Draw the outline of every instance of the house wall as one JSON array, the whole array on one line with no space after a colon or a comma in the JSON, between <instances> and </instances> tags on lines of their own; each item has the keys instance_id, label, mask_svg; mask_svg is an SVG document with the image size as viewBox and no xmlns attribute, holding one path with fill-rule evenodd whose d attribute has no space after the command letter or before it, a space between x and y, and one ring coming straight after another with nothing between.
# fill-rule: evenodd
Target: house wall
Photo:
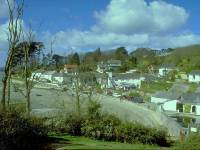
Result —
<instances>
[{"instance_id":1,"label":"house wall","mask_svg":"<svg viewBox=\"0 0 200 150\"><path fill-rule=\"evenodd\" d=\"M176 108L177 100L172 100L165 102L163 105L163 109L169 111L176 111Z\"/></svg>"},{"instance_id":2,"label":"house wall","mask_svg":"<svg viewBox=\"0 0 200 150\"><path fill-rule=\"evenodd\" d=\"M195 75L189 74L188 76L188 80L189 82L193 82L200 83L200 75Z\"/></svg>"},{"instance_id":3,"label":"house wall","mask_svg":"<svg viewBox=\"0 0 200 150\"><path fill-rule=\"evenodd\" d=\"M152 95L151 100L151 102L154 103L163 103L168 100L164 98L160 98L154 97Z\"/></svg>"},{"instance_id":4,"label":"house wall","mask_svg":"<svg viewBox=\"0 0 200 150\"><path fill-rule=\"evenodd\" d=\"M51 81L52 81L52 75L42 74L41 77L41 79L45 79Z\"/></svg>"},{"instance_id":5,"label":"house wall","mask_svg":"<svg viewBox=\"0 0 200 150\"><path fill-rule=\"evenodd\" d=\"M139 79L127 79L123 80L114 80L114 81L117 85L121 85L122 83L133 84L138 87L140 88L141 86L141 80Z\"/></svg>"},{"instance_id":6,"label":"house wall","mask_svg":"<svg viewBox=\"0 0 200 150\"><path fill-rule=\"evenodd\" d=\"M61 83L63 83L64 79L63 77L53 77L54 81Z\"/></svg>"},{"instance_id":7,"label":"house wall","mask_svg":"<svg viewBox=\"0 0 200 150\"><path fill-rule=\"evenodd\" d=\"M200 105L196 105L196 115L200 115Z\"/></svg>"}]
</instances>

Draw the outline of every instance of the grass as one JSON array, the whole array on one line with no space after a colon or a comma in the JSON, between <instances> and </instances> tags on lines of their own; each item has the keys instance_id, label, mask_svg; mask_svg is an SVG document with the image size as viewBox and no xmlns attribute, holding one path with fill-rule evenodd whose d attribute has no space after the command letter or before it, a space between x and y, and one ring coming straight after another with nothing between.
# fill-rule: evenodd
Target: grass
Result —
<instances>
[{"instance_id":1,"label":"grass","mask_svg":"<svg viewBox=\"0 0 200 150\"><path fill-rule=\"evenodd\" d=\"M172 87L173 83L163 82L153 82L149 83L143 82L142 83L140 90L146 93L153 93L157 91L165 91Z\"/></svg>"},{"instance_id":2,"label":"grass","mask_svg":"<svg viewBox=\"0 0 200 150\"><path fill-rule=\"evenodd\" d=\"M188 92L195 92L197 90L198 86L197 84L193 83L191 84L190 85Z\"/></svg>"},{"instance_id":3,"label":"grass","mask_svg":"<svg viewBox=\"0 0 200 150\"><path fill-rule=\"evenodd\" d=\"M117 143L119 142L107 142L103 141L95 140L88 138L79 136L75 136L64 135L60 136L51 136L52 138L56 138L57 140L57 142L51 145L56 149L58 150L75 149L152 149L159 149L161 148L155 145L151 145L137 144Z\"/></svg>"}]
</instances>

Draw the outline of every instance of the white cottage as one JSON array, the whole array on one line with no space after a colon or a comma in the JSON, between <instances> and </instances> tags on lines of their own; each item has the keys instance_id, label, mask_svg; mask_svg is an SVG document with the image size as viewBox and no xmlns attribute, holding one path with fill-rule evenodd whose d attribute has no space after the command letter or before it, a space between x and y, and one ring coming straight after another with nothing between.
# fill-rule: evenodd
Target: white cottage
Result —
<instances>
[{"instance_id":1,"label":"white cottage","mask_svg":"<svg viewBox=\"0 0 200 150\"><path fill-rule=\"evenodd\" d=\"M56 71L49 71L42 73L42 74L40 78L41 80L45 81L52 82L52 78L54 73L55 75Z\"/></svg>"},{"instance_id":2,"label":"white cottage","mask_svg":"<svg viewBox=\"0 0 200 150\"><path fill-rule=\"evenodd\" d=\"M193 71L188 74L188 82L199 83L200 83L200 70L195 70Z\"/></svg>"},{"instance_id":3,"label":"white cottage","mask_svg":"<svg viewBox=\"0 0 200 150\"><path fill-rule=\"evenodd\" d=\"M182 112L184 112L196 115L200 115L200 93L185 93L187 94L183 94L181 97L180 103L179 104L179 108L177 109L182 110ZM189 110L186 110L187 109Z\"/></svg>"},{"instance_id":4,"label":"white cottage","mask_svg":"<svg viewBox=\"0 0 200 150\"><path fill-rule=\"evenodd\" d=\"M108 75L108 87L113 87L117 88L115 87L121 88L134 87L132 86L140 88L141 86L141 82L145 80L145 77L140 76L139 74L133 73L124 73L112 74L112 72L109 72Z\"/></svg>"},{"instance_id":5,"label":"white cottage","mask_svg":"<svg viewBox=\"0 0 200 150\"><path fill-rule=\"evenodd\" d=\"M34 72L32 72L31 77L31 79L36 80L40 80L41 76L42 76L42 72L38 71Z\"/></svg>"},{"instance_id":6,"label":"white cottage","mask_svg":"<svg viewBox=\"0 0 200 150\"><path fill-rule=\"evenodd\" d=\"M158 70L158 75L160 76L164 76L168 74L168 73L172 71L177 70L178 69L173 66L175 65L165 65L161 66Z\"/></svg>"},{"instance_id":7,"label":"white cottage","mask_svg":"<svg viewBox=\"0 0 200 150\"><path fill-rule=\"evenodd\" d=\"M72 76L65 73L57 73L53 74L52 78L52 82L55 83L61 84L65 84L70 83L68 84L72 83Z\"/></svg>"},{"instance_id":8,"label":"white cottage","mask_svg":"<svg viewBox=\"0 0 200 150\"><path fill-rule=\"evenodd\" d=\"M177 109L177 103L178 103L181 95L179 93L173 92L175 93L171 92L167 92L168 91L164 92L158 92L151 96L151 102L154 103L158 104L159 105L159 109L161 110L168 111L176 111Z\"/></svg>"}]
</instances>

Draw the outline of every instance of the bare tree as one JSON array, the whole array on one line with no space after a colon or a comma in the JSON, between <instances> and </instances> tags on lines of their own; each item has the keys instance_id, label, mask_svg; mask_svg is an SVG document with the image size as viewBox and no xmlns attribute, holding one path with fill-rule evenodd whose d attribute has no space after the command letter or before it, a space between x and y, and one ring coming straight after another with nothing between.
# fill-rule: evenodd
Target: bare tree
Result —
<instances>
[{"instance_id":1,"label":"bare tree","mask_svg":"<svg viewBox=\"0 0 200 150\"><path fill-rule=\"evenodd\" d=\"M75 104L77 115L80 116L80 102L81 90L81 86L80 79L78 73L75 73L74 76L73 85L74 83L75 92L76 104Z\"/></svg>"},{"instance_id":2,"label":"bare tree","mask_svg":"<svg viewBox=\"0 0 200 150\"><path fill-rule=\"evenodd\" d=\"M22 29L22 19L24 2L23 0L22 1L20 5L17 5L15 1L14 2L12 7L11 2L10 4L9 0L7 0L7 2L9 10L9 23L8 28L9 32L8 33L8 42L9 46L8 51L6 62L4 69L4 76L2 80L3 84L2 93L1 105L3 110L6 110L6 92L8 92L8 103L9 105L10 97L10 82L12 70L12 66L14 54L16 53L16 47L20 40Z\"/></svg>"}]
</instances>

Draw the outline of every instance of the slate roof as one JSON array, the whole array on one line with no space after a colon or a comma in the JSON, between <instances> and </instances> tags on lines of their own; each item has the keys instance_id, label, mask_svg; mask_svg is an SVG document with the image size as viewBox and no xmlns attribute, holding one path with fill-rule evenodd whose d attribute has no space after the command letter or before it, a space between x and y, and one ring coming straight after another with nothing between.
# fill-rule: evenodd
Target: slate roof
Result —
<instances>
[{"instance_id":1,"label":"slate roof","mask_svg":"<svg viewBox=\"0 0 200 150\"><path fill-rule=\"evenodd\" d=\"M200 93L186 93L182 95L181 99L182 103L193 104L200 104Z\"/></svg>"},{"instance_id":2,"label":"slate roof","mask_svg":"<svg viewBox=\"0 0 200 150\"><path fill-rule=\"evenodd\" d=\"M167 92L160 91L158 93L157 91L154 95L153 93L153 97L161 98L166 99L173 100L180 99L178 98L182 95L180 93L174 92L169 92L165 91Z\"/></svg>"},{"instance_id":3,"label":"slate roof","mask_svg":"<svg viewBox=\"0 0 200 150\"><path fill-rule=\"evenodd\" d=\"M107 62L108 66L110 64L114 64L121 65L121 61L119 60L108 60Z\"/></svg>"},{"instance_id":4,"label":"slate roof","mask_svg":"<svg viewBox=\"0 0 200 150\"><path fill-rule=\"evenodd\" d=\"M113 74L113 79L117 80L121 80L120 79L122 80L129 79L139 79L141 77L140 74L134 73L117 73Z\"/></svg>"},{"instance_id":5,"label":"slate roof","mask_svg":"<svg viewBox=\"0 0 200 150\"><path fill-rule=\"evenodd\" d=\"M69 75L65 73L55 73L54 72L53 77L69 77Z\"/></svg>"},{"instance_id":6,"label":"slate roof","mask_svg":"<svg viewBox=\"0 0 200 150\"><path fill-rule=\"evenodd\" d=\"M175 68L175 65L173 64L164 64L159 67L163 68Z\"/></svg>"},{"instance_id":7,"label":"slate roof","mask_svg":"<svg viewBox=\"0 0 200 150\"><path fill-rule=\"evenodd\" d=\"M194 75L200 75L200 70L194 70L189 73L189 74Z\"/></svg>"}]
</instances>

